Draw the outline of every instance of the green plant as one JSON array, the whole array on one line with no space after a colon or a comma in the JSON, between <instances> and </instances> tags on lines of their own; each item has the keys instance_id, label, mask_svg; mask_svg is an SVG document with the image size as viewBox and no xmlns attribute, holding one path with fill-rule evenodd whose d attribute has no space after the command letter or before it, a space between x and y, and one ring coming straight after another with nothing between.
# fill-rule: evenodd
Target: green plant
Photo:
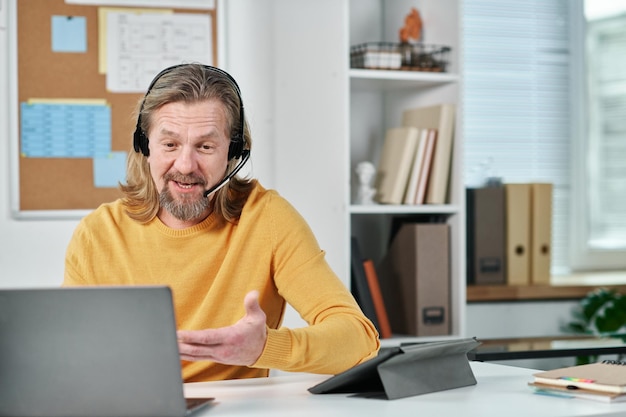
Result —
<instances>
[{"instance_id":1,"label":"green plant","mask_svg":"<svg viewBox=\"0 0 626 417\"><path fill-rule=\"evenodd\" d=\"M600 288L589 293L581 300L578 308L573 311L574 320L568 323L565 330L571 332L581 334L588 334L600 336L612 335L616 333L622 333L626 332L626 296L615 291L604 288Z\"/></svg>"},{"instance_id":2,"label":"green plant","mask_svg":"<svg viewBox=\"0 0 626 417\"><path fill-rule=\"evenodd\" d=\"M626 333L626 297L614 290L603 288L599 288L589 293L582 299L577 307L572 312L574 319L565 325L564 330L569 333L584 334L599 336L610 336L614 337L618 334L622 334ZM589 363L597 360L597 356L579 356L576 361L577 364Z\"/></svg>"}]
</instances>

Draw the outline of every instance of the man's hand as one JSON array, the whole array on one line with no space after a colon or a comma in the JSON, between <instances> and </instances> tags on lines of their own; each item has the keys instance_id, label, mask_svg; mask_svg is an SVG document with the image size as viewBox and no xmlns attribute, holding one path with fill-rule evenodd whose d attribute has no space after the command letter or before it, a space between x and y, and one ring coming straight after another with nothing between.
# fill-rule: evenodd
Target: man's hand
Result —
<instances>
[{"instance_id":1,"label":"man's hand","mask_svg":"<svg viewBox=\"0 0 626 417\"><path fill-rule=\"evenodd\" d=\"M258 303L258 291L251 291L244 298L245 316L232 326L214 329L191 331L181 330L177 332L179 350L181 359L192 361L209 360L223 364L247 366L254 364L261 354L264 348L267 336L266 323L266 316Z\"/></svg>"}]
</instances>

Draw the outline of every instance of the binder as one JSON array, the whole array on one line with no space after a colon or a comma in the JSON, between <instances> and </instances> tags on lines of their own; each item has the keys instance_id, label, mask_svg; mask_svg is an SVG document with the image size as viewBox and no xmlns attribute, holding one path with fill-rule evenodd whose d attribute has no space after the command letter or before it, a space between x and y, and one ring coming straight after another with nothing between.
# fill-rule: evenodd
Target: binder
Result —
<instances>
[{"instance_id":1,"label":"binder","mask_svg":"<svg viewBox=\"0 0 626 417\"><path fill-rule=\"evenodd\" d=\"M552 246L551 242L552 234L552 202L553 186L549 183L532 183L531 186L531 253L530 257L531 273L531 283L535 285L550 285L550 274Z\"/></svg>"},{"instance_id":2,"label":"binder","mask_svg":"<svg viewBox=\"0 0 626 417\"><path fill-rule=\"evenodd\" d=\"M494 186L479 188L468 188L466 192L467 216L467 243L466 247L467 257L467 278L469 284L482 285L506 284L505 269L505 190L503 186Z\"/></svg>"},{"instance_id":3,"label":"binder","mask_svg":"<svg viewBox=\"0 0 626 417\"><path fill-rule=\"evenodd\" d=\"M377 317L376 310L367 279L360 248L358 241L354 236L351 239L351 291L357 303L360 307L363 313L373 324L379 333L380 335L380 326Z\"/></svg>"},{"instance_id":4,"label":"binder","mask_svg":"<svg viewBox=\"0 0 626 417\"><path fill-rule=\"evenodd\" d=\"M448 335L450 331L450 271L449 225L444 223L406 223L401 225L381 263L379 270L381 288L393 334L401 334L423 336L431 336Z\"/></svg>"},{"instance_id":5,"label":"binder","mask_svg":"<svg viewBox=\"0 0 626 417\"><path fill-rule=\"evenodd\" d=\"M530 284L530 248L531 208L530 193L531 189L530 184L505 184L506 213L506 257L505 261L506 267L506 281L508 285L518 285L522 286Z\"/></svg>"},{"instance_id":6,"label":"binder","mask_svg":"<svg viewBox=\"0 0 626 417\"><path fill-rule=\"evenodd\" d=\"M332 377L308 389L312 394L343 393L357 393L355 397L381 398L390 400L473 385L477 383L467 358L467 352L481 344L475 338L440 342L431 342L381 349L378 356Z\"/></svg>"},{"instance_id":7,"label":"binder","mask_svg":"<svg viewBox=\"0 0 626 417\"><path fill-rule=\"evenodd\" d=\"M372 299L376 312L377 319L380 326L379 331L381 338L391 338L392 334L391 327L388 318L387 312L382 295L377 272L374 263L371 259L365 259L363 262L364 269Z\"/></svg>"}]
</instances>

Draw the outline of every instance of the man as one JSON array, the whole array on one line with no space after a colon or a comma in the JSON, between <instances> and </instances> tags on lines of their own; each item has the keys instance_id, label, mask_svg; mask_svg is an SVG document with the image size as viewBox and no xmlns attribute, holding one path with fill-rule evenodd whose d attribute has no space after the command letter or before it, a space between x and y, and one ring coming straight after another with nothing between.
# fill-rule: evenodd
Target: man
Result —
<instances>
[{"instance_id":1,"label":"man","mask_svg":"<svg viewBox=\"0 0 626 417\"><path fill-rule=\"evenodd\" d=\"M197 64L185 64L165 69L154 79L139 106L137 128L134 137L134 150L128 159L126 184L121 185L124 198L101 206L80 222L67 249L64 285L167 285L172 288L178 327L179 348L183 364L183 377L186 382L267 376L269 369L335 374L376 356L379 346L378 335L372 324L362 313L349 292L329 267L308 225L289 203L273 191L264 189L257 181L233 176L249 157L251 141L238 86L228 74L216 68ZM293 306L310 326L297 329L281 328L286 302Z\"/></svg>"}]
</instances>

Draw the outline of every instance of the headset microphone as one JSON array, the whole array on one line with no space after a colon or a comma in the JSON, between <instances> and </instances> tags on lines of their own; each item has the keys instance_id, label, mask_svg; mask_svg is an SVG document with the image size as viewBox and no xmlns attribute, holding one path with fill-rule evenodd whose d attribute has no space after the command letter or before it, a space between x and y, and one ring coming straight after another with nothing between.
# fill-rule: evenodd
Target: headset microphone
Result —
<instances>
[{"instance_id":1,"label":"headset microphone","mask_svg":"<svg viewBox=\"0 0 626 417\"><path fill-rule=\"evenodd\" d=\"M213 193L217 191L227 184L229 180L235 176L241 169L246 163L250 156L250 152L247 148L241 152L241 160L231 172L225 176L222 180L212 187L204 192L203 195L206 199Z\"/></svg>"}]
</instances>

